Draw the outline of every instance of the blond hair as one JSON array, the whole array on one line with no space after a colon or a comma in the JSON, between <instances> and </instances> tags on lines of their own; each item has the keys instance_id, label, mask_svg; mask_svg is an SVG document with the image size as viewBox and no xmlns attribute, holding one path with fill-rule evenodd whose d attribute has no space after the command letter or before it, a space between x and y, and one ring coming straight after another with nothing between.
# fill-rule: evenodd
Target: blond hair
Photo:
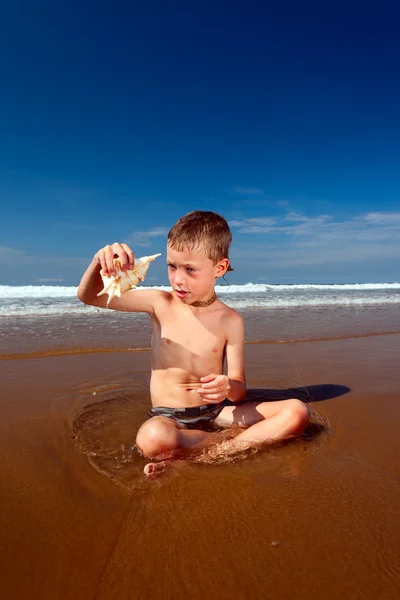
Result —
<instances>
[{"instance_id":1,"label":"blond hair","mask_svg":"<svg viewBox=\"0 0 400 600\"><path fill-rule=\"evenodd\" d=\"M232 239L232 235L227 221L221 216L213 212L196 210L191 212L180 218L168 233L168 243L170 247L180 251L191 249L202 248L206 256L212 260L215 264L224 258L229 258L229 250ZM229 266L228 271L234 270Z\"/></svg>"}]
</instances>

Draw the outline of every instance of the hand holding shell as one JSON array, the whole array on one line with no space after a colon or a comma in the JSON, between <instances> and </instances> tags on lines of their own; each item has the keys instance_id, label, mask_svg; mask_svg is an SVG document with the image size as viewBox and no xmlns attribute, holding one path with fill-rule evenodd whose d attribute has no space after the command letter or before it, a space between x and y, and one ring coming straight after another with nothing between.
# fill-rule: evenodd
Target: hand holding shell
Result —
<instances>
[{"instance_id":1,"label":"hand holding shell","mask_svg":"<svg viewBox=\"0 0 400 600\"><path fill-rule=\"evenodd\" d=\"M109 277L104 275L102 269L100 272L104 286L103 290L97 294L98 297L104 294L108 294L107 307L114 296L120 297L122 293L135 288L145 279L150 263L161 254L156 254L151 256L147 256L140 258L135 258L134 268L131 270L122 271L119 259L115 258L113 260L116 272L114 276Z\"/></svg>"}]
</instances>

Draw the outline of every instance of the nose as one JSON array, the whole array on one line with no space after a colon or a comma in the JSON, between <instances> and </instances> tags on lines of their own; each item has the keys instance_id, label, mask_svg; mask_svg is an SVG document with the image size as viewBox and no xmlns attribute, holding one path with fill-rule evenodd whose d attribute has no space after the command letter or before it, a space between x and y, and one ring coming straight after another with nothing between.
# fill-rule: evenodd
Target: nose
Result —
<instances>
[{"instance_id":1,"label":"nose","mask_svg":"<svg viewBox=\"0 0 400 600\"><path fill-rule=\"evenodd\" d=\"M177 269L175 273L174 282L176 286L182 287L184 286L185 280L184 273L178 269Z\"/></svg>"}]
</instances>

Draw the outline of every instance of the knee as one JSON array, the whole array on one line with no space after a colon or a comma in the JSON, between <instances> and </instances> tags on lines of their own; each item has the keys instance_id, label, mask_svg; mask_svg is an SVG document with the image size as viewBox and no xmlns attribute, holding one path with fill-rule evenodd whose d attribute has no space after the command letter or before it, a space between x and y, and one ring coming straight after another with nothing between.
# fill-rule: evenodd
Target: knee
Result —
<instances>
[{"instance_id":1,"label":"knee","mask_svg":"<svg viewBox=\"0 0 400 600\"><path fill-rule=\"evenodd\" d=\"M177 448L178 444L178 432L172 420L165 417L156 416L145 422L140 428L137 434L136 441L137 446L144 456L149 458L153 458L161 454L168 452Z\"/></svg>"},{"instance_id":2,"label":"knee","mask_svg":"<svg viewBox=\"0 0 400 600\"><path fill-rule=\"evenodd\" d=\"M308 406L301 401L297 399L291 399L287 400L287 404L286 408L293 430L293 434L300 435L308 424L310 419L310 412Z\"/></svg>"}]
</instances>

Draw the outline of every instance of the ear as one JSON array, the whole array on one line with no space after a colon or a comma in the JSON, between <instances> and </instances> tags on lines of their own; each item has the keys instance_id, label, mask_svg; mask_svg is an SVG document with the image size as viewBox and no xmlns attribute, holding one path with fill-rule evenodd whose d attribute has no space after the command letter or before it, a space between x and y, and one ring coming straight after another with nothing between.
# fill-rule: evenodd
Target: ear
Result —
<instances>
[{"instance_id":1,"label":"ear","mask_svg":"<svg viewBox=\"0 0 400 600\"><path fill-rule=\"evenodd\" d=\"M228 258L224 258L219 261L216 266L216 277L218 278L224 276L227 271L230 264L229 260Z\"/></svg>"}]
</instances>

